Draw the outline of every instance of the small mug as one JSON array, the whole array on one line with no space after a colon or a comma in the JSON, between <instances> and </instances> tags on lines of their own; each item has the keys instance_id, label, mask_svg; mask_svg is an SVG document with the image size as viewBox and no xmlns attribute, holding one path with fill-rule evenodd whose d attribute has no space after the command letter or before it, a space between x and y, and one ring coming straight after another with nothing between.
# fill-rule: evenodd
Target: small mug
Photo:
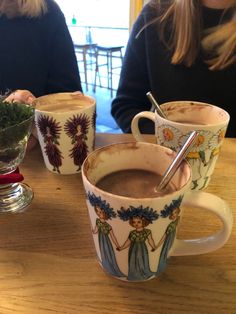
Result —
<instances>
[{"instance_id":1,"label":"small mug","mask_svg":"<svg viewBox=\"0 0 236 314\"><path fill-rule=\"evenodd\" d=\"M35 121L37 133L46 168L54 173L63 174L74 174L79 172L83 162L87 155L94 150L96 117L96 101L91 97L78 92L72 93L66 92L64 93L57 93L43 96L36 99L33 103L35 107Z\"/></svg>"},{"instance_id":2,"label":"small mug","mask_svg":"<svg viewBox=\"0 0 236 314\"><path fill-rule=\"evenodd\" d=\"M110 174L125 170L132 169L151 172L162 176L176 155L174 151L159 145L140 142L131 143L120 143L100 148L91 153L85 160L82 167L82 177L86 195L87 206L91 224L94 243L99 263L106 272L116 278L126 281L145 281L159 276L166 268L167 260L170 256L201 254L210 252L223 246L229 238L232 227L232 213L227 203L218 197L208 193L190 190L191 178L191 166L184 160L171 181L173 189L169 192L156 196L135 197L127 195L137 187L143 178L141 176L137 185L133 185L125 178L118 184L118 188L125 192L125 197L106 190L97 185L100 179ZM223 224L220 231L201 239L181 240L176 236L182 215L182 208L185 204L213 212L220 218ZM201 227L204 226L204 214L203 214ZM185 222L191 225L191 221Z\"/></svg>"},{"instance_id":3,"label":"small mug","mask_svg":"<svg viewBox=\"0 0 236 314\"><path fill-rule=\"evenodd\" d=\"M191 189L196 190L204 189L208 186L216 164L227 128L230 117L226 111L216 106L210 104L192 101L175 101L162 104L161 107L168 119L162 117L155 111L154 113L146 111L138 113L133 119L131 125L132 133L137 141L145 141L139 129L139 121L141 118L145 118L149 119L155 123L155 130L156 142L175 151L179 151L184 142L192 131L195 130L199 132L195 145L186 157L192 168L192 182Z\"/></svg>"}]
</instances>

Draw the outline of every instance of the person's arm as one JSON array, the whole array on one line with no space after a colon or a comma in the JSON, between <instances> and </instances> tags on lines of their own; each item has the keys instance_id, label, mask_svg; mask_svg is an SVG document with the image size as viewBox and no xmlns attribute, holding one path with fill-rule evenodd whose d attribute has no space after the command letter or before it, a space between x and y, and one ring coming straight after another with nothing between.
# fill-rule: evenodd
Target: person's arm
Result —
<instances>
[{"instance_id":1,"label":"person's arm","mask_svg":"<svg viewBox=\"0 0 236 314\"><path fill-rule=\"evenodd\" d=\"M116 248L120 247L116 237L115 236L113 231L111 228L110 233L110 235L113 243L115 244Z\"/></svg>"},{"instance_id":2,"label":"person's arm","mask_svg":"<svg viewBox=\"0 0 236 314\"><path fill-rule=\"evenodd\" d=\"M93 229L93 226L92 228L92 232L93 234L97 234L98 232L98 219L96 219L96 223Z\"/></svg>"},{"instance_id":3,"label":"person's arm","mask_svg":"<svg viewBox=\"0 0 236 314\"><path fill-rule=\"evenodd\" d=\"M146 30L142 31L137 38L135 37L146 22L147 22L150 9L144 9L134 25L128 42L120 77L119 85L116 97L113 101L111 112L119 127L126 133L130 133L131 122L133 117L139 112L151 109L151 105L145 94L151 90L148 71L148 62L146 52L146 38L145 34ZM140 128L142 132L149 133L154 133L154 126L152 122L145 120L146 121L141 121Z\"/></svg>"},{"instance_id":4,"label":"person's arm","mask_svg":"<svg viewBox=\"0 0 236 314\"><path fill-rule=\"evenodd\" d=\"M123 250L129 247L131 243L131 240L128 238L122 246L118 247L117 248L118 252L119 251Z\"/></svg>"},{"instance_id":5,"label":"person's arm","mask_svg":"<svg viewBox=\"0 0 236 314\"><path fill-rule=\"evenodd\" d=\"M93 234L97 234L98 232L98 228L96 224L94 228L92 228L92 232Z\"/></svg>"},{"instance_id":6,"label":"person's arm","mask_svg":"<svg viewBox=\"0 0 236 314\"><path fill-rule=\"evenodd\" d=\"M54 22L54 30L51 36L49 59L49 66L50 64L46 88L46 94L57 92L82 91L81 82L76 58L73 44L64 16L56 4L52 11L50 14Z\"/></svg>"},{"instance_id":7,"label":"person's arm","mask_svg":"<svg viewBox=\"0 0 236 314\"><path fill-rule=\"evenodd\" d=\"M167 234L165 232L164 234L158 243L156 247L156 249L160 247L164 242L166 238Z\"/></svg>"},{"instance_id":8,"label":"person's arm","mask_svg":"<svg viewBox=\"0 0 236 314\"><path fill-rule=\"evenodd\" d=\"M148 242L152 249L151 252L152 250L152 252L156 250L156 246L151 233L150 234L148 237Z\"/></svg>"}]
</instances>

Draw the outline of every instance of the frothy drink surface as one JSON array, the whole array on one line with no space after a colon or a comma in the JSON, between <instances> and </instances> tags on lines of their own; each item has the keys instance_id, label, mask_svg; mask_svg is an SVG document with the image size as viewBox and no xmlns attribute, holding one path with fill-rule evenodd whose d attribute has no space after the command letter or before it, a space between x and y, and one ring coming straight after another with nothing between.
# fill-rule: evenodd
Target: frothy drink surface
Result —
<instances>
[{"instance_id":1,"label":"frothy drink surface","mask_svg":"<svg viewBox=\"0 0 236 314\"><path fill-rule=\"evenodd\" d=\"M162 177L158 174L154 172L149 171L140 169L129 169L127 170L123 170L111 173L102 178L97 182L96 186L105 191L113 194L127 197L138 198L143 198L156 197L170 193L176 190L170 184L162 191L156 191L156 188L160 182Z\"/></svg>"},{"instance_id":2,"label":"frothy drink surface","mask_svg":"<svg viewBox=\"0 0 236 314\"><path fill-rule=\"evenodd\" d=\"M199 125L206 125L206 123L204 123L201 121L193 121L189 119L189 120L174 119L172 121L184 124Z\"/></svg>"},{"instance_id":3,"label":"frothy drink surface","mask_svg":"<svg viewBox=\"0 0 236 314\"><path fill-rule=\"evenodd\" d=\"M43 111L56 112L64 112L78 110L83 108L91 104L86 103L77 104L79 103L73 103L67 102L69 103L61 103L43 104L35 108Z\"/></svg>"}]
</instances>

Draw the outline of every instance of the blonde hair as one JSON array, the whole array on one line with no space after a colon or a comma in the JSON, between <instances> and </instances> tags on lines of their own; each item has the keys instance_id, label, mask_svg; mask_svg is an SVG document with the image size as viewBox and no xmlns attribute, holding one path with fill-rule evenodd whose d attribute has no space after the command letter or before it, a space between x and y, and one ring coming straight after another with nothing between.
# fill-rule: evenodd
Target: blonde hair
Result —
<instances>
[{"instance_id":1,"label":"blonde hair","mask_svg":"<svg viewBox=\"0 0 236 314\"><path fill-rule=\"evenodd\" d=\"M223 23L211 29L207 30L206 34L202 34L201 15L202 5L200 0L173 0L169 2L169 6L160 18L161 30L161 37L171 51L173 51L172 58L172 64L184 64L189 67L193 64L199 52L200 47L202 46L205 52L210 56L208 60L206 60L211 70L221 70L236 62L236 0L231 0L228 10L232 10L232 18L227 23ZM172 33L169 39L166 41L164 37L164 30L167 24L171 20L172 22Z\"/></svg>"},{"instance_id":2,"label":"blonde hair","mask_svg":"<svg viewBox=\"0 0 236 314\"><path fill-rule=\"evenodd\" d=\"M19 16L24 16L30 18L38 17L46 13L47 11L47 5L45 1L46 0L0 0L0 15L5 15L9 18L13 18Z\"/></svg>"}]
</instances>

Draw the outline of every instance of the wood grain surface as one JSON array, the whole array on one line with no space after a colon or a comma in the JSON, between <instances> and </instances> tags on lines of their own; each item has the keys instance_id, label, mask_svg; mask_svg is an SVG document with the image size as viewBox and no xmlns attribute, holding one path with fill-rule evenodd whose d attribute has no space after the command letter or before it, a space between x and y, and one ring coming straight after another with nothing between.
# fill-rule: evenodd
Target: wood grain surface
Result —
<instances>
[{"instance_id":1,"label":"wood grain surface","mask_svg":"<svg viewBox=\"0 0 236 314\"><path fill-rule=\"evenodd\" d=\"M4 214L0 216L0 314L13 313L33 314L42 313L80 313L90 314L127 313L131 314L152 313L216 313L236 314L236 230L234 226L231 237L224 247L212 253L197 256L171 257L167 269L159 278L143 283L127 283L114 279L103 272L96 259L85 201L83 186L80 174L63 176L51 173L45 168L39 147L37 147L26 155L25 159L20 168L25 178L24 182L30 185L34 191L34 200L28 209L20 214ZM232 208L234 219L236 218L236 139L226 139L211 182L206 191L213 193L224 199ZM220 222L213 215L194 209L186 209L179 233L179 238L194 238L209 234L220 228ZM97 134L96 145L101 146L117 142L133 141L133 136L121 134ZM147 136L148 140L153 141L153 136Z\"/></svg>"}]
</instances>

